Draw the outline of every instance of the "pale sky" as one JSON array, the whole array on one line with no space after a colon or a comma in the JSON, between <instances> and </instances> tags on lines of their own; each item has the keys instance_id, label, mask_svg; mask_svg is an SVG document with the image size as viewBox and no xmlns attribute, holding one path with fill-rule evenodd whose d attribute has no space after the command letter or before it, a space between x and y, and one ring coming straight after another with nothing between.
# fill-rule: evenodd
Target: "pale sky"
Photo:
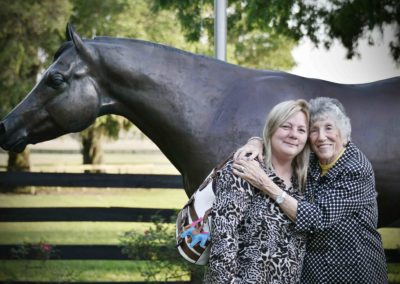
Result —
<instances>
[{"instance_id":1,"label":"pale sky","mask_svg":"<svg viewBox=\"0 0 400 284\"><path fill-rule=\"evenodd\" d=\"M388 43L393 36L393 30L387 27L383 37L375 33L378 44L370 47L365 39L360 41L358 50L361 54L361 58L355 58L348 60L345 58L346 52L344 48L339 42L335 42L329 51L322 47L317 49L309 40L304 40L291 52L298 65L289 72L301 76L316 78L341 83L365 83L388 78L396 76L400 76L400 67L396 67L394 62L390 55Z\"/></svg>"}]
</instances>

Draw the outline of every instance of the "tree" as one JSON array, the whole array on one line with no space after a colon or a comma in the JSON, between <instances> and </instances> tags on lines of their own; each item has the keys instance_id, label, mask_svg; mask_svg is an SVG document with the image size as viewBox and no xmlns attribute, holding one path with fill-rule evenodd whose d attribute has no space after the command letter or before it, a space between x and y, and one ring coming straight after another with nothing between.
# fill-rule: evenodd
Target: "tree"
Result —
<instances>
[{"instance_id":1,"label":"tree","mask_svg":"<svg viewBox=\"0 0 400 284\"><path fill-rule=\"evenodd\" d=\"M266 30L248 24L252 16L244 6L247 2L251 3L256 2L270 2L268 1L242 1L228 0L229 6L227 10L227 34L227 61L233 63L248 67L254 68L288 70L292 68L295 64L291 55L291 51L297 42L283 34L279 34L273 29ZM153 1L153 11L158 12L165 10L170 10L176 13L186 37L189 41L193 42L204 41L206 38L212 45L214 40L214 0L181 1L167 0Z\"/></svg>"},{"instance_id":2,"label":"tree","mask_svg":"<svg viewBox=\"0 0 400 284\"><path fill-rule=\"evenodd\" d=\"M64 34L65 27L64 23L67 19L71 9L69 2L63 1L58 1L56 6L52 0L34 0L22 1L0 0L0 47L1 51L0 56L0 116L3 117L22 99L35 84L38 74L42 71L44 66L48 65L49 59L46 55L54 53L59 45L61 35ZM8 170L25 170L29 169L29 152L26 151L20 154L10 153L9 155Z\"/></svg>"},{"instance_id":3,"label":"tree","mask_svg":"<svg viewBox=\"0 0 400 284\"><path fill-rule=\"evenodd\" d=\"M1 37L3 50L0 60L2 64L0 73L1 79L1 91L8 96L1 96L0 110L2 117L25 96L34 84L38 73L43 70L43 66L48 65L52 55L64 39L64 28L69 16L76 29L83 37L90 38L97 35L108 35L120 37L132 37L162 43L193 52L213 56L213 42L211 28L213 24L212 13L212 7L205 5L203 10L204 18L200 19L202 41L188 42L181 31L175 27L180 15L176 11L158 10L156 16L151 8L156 6L161 2L157 0L139 0L135 1L121 0L112 1L90 0L82 0L58 1L56 6L52 1L31 0L15 2L10 0L0 0L2 18L2 33ZM228 53L228 58L230 62L250 67L280 69L285 70L291 68L294 63L290 51L295 41L290 41L285 37L278 34L266 34L257 29L250 30L244 24L247 15L243 15L236 23L241 23L241 30L237 29L229 44ZM105 136L113 138L117 137L118 130L127 124L120 118L109 117L98 119L93 127L82 133L82 150L84 163L99 163L101 159L101 139Z\"/></svg>"},{"instance_id":4,"label":"tree","mask_svg":"<svg viewBox=\"0 0 400 284\"><path fill-rule=\"evenodd\" d=\"M400 65L400 2L396 0L333 0L315 1L293 0L273 0L269 1L257 0L229 0L228 17L228 39L237 33L243 34L243 32L260 31L268 35L278 35L287 37L297 41L304 37L308 37L317 45L321 44L329 49L334 40L338 39L347 50L347 59L356 56L360 56L357 51L358 40L367 37L372 46L376 40L373 36L373 31L377 28L382 35L385 25L395 25L396 35L389 44L394 61ZM211 33L212 28L209 16L205 17L201 10L212 5L213 0L180 1L176 0L161 0L154 6L155 10L167 9L177 11L179 19L189 40L199 40L202 27L206 27Z\"/></svg>"}]
</instances>

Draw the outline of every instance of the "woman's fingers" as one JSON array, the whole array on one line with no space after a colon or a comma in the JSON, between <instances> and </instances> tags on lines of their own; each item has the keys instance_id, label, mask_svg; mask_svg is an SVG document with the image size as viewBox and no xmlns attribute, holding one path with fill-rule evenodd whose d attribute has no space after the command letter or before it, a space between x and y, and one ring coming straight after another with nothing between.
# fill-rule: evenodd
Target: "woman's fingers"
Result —
<instances>
[{"instance_id":1,"label":"woman's fingers","mask_svg":"<svg viewBox=\"0 0 400 284\"><path fill-rule=\"evenodd\" d=\"M234 156L234 160L245 159L246 159L247 155L251 154L252 155L253 155L251 150L249 148L248 150L246 146L240 148L235 152Z\"/></svg>"},{"instance_id":2,"label":"woman's fingers","mask_svg":"<svg viewBox=\"0 0 400 284\"><path fill-rule=\"evenodd\" d=\"M244 160L237 160L239 161L234 161L233 165L233 173L238 176L245 180L251 184L255 187L258 188L262 187L265 176L268 180L268 176L260 166L258 162L254 160L250 161Z\"/></svg>"},{"instance_id":3,"label":"woman's fingers","mask_svg":"<svg viewBox=\"0 0 400 284\"><path fill-rule=\"evenodd\" d=\"M244 159L251 160L258 156L262 156L262 145L260 150L259 148L259 145L255 145L250 142L245 145L239 148L234 154L234 160Z\"/></svg>"},{"instance_id":4,"label":"woman's fingers","mask_svg":"<svg viewBox=\"0 0 400 284\"><path fill-rule=\"evenodd\" d=\"M259 171L257 170L261 169L258 164L259 163L254 160L250 161L244 160L240 160L234 161L233 165L233 169L241 173L243 177L245 177L247 181L247 179L252 177L256 177L256 176Z\"/></svg>"}]
</instances>

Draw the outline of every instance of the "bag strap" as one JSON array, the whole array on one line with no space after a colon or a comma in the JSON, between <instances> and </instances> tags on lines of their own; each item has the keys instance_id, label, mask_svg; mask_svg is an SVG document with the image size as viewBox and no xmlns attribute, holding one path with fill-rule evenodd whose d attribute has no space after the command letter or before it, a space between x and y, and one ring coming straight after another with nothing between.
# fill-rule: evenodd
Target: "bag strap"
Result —
<instances>
[{"instance_id":1,"label":"bag strap","mask_svg":"<svg viewBox=\"0 0 400 284\"><path fill-rule=\"evenodd\" d=\"M198 216L194 207L194 203L191 203L189 206L189 213L192 221L200 219L199 218L199 216Z\"/></svg>"},{"instance_id":2,"label":"bag strap","mask_svg":"<svg viewBox=\"0 0 400 284\"><path fill-rule=\"evenodd\" d=\"M205 213L203 217L203 225L208 223L208 218L211 212L212 212L212 208L209 208Z\"/></svg>"}]
</instances>

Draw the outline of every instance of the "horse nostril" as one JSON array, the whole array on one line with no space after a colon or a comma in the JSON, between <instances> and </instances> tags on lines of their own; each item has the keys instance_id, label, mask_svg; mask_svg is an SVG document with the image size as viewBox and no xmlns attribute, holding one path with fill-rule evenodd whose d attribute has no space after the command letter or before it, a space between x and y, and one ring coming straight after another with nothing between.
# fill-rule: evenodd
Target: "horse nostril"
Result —
<instances>
[{"instance_id":1,"label":"horse nostril","mask_svg":"<svg viewBox=\"0 0 400 284\"><path fill-rule=\"evenodd\" d=\"M0 125L0 136L5 134L6 133L6 129L5 128L4 123L1 122Z\"/></svg>"}]
</instances>

